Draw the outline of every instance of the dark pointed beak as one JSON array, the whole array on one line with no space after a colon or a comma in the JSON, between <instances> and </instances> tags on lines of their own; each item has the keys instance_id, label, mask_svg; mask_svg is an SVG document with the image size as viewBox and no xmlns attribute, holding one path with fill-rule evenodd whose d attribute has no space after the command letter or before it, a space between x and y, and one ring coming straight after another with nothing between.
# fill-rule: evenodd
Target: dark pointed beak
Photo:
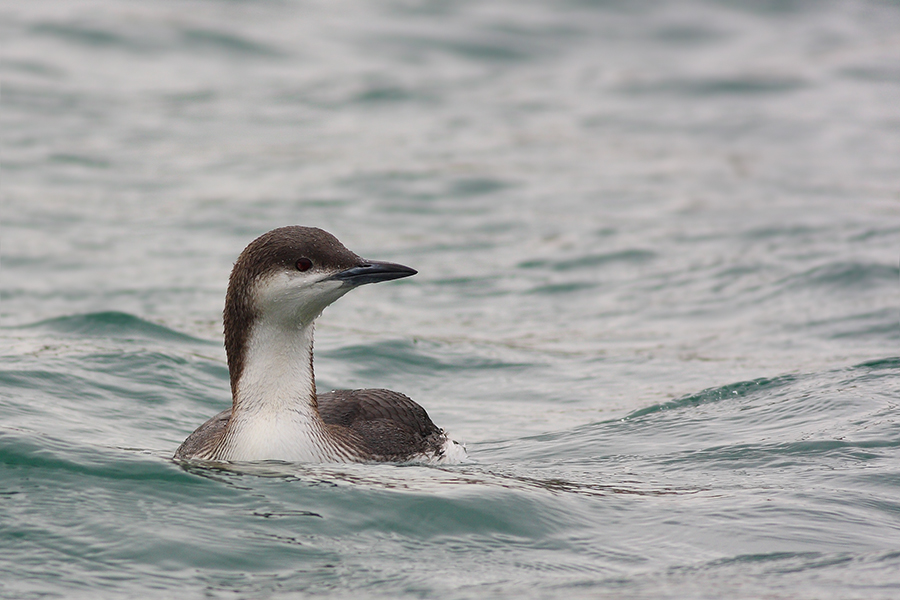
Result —
<instances>
[{"instance_id":1,"label":"dark pointed beak","mask_svg":"<svg viewBox=\"0 0 900 600\"><path fill-rule=\"evenodd\" d=\"M414 275L418 272L410 267L394 263L375 261L366 261L364 264L342 271L332 276L330 279L342 281L347 285L355 287L360 285L385 281L402 278Z\"/></svg>"}]
</instances>

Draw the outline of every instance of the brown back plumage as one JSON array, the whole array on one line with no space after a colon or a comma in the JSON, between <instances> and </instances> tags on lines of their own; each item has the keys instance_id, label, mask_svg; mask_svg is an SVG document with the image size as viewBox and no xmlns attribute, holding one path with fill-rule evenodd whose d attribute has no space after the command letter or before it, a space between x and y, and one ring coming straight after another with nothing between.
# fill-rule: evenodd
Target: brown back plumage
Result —
<instances>
[{"instance_id":1,"label":"brown back plumage","mask_svg":"<svg viewBox=\"0 0 900 600\"><path fill-rule=\"evenodd\" d=\"M421 406L403 394L385 389L360 389L356 390L339 390L317 395L320 415L326 424L348 428L354 432L372 454L395 460L403 460L417 454L440 451L444 432L434 424Z\"/></svg>"}]
</instances>

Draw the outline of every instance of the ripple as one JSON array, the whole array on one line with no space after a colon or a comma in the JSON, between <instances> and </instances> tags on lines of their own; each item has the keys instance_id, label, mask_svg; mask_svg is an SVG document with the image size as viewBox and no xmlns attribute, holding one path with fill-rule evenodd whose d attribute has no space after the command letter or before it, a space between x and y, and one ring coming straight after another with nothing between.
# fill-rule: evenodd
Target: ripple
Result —
<instances>
[{"instance_id":1,"label":"ripple","mask_svg":"<svg viewBox=\"0 0 900 600\"><path fill-rule=\"evenodd\" d=\"M82 337L112 338L127 339L146 339L158 341L209 344L213 342L193 337L147 321L126 313L111 311L67 316L49 319L22 327L27 328L42 329Z\"/></svg>"}]
</instances>

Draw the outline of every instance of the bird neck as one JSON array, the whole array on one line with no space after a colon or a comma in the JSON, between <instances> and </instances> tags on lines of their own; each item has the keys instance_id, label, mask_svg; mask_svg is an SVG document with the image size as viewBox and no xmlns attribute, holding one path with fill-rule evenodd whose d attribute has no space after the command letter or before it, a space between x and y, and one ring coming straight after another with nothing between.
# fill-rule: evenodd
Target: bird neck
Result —
<instances>
[{"instance_id":1,"label":"bird neck","mask_svg":"<svg viewBox=\"0 0 900 600\"><path fill-rule=\"evenodd\" d=\"M242 369L233 388L233 407L220 458L226 460L275 460L315 462L340 460L334 443L318 412L313 367L313 323L286 326L282 321L259 319L252 325L242 350Z\"/></svg>"},{"instance_id":2,"label":"bird neck","mask_svg":"<svg viewBox=\"0 0 900 600\"><path fill-rule=\"evenodd\" d=\"M282 323L272 323L260 318L251 328L243 353L243 366L233 393L233 408L234 412L249 411L278 411L287 410L317 415L316 396L313 362L314 323L286 326Z\"/></svg>"}]
</instances>

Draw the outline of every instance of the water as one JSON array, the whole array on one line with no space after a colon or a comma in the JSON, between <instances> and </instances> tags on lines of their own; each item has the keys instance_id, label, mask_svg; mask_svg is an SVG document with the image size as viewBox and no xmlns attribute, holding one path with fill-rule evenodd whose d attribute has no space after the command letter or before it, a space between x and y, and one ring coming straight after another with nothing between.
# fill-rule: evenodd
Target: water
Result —
<instances>
[{"instance_id":1,"label":"water","mask_svg":"<svg viewBox=\"0 0 900 600\"><path fill-rule=\"evenodd\" d=\"M900 6L895 2L437 2L33 1L2 8L2 366L0 370L0 596L87 598L892 598L900 585L900 351L898 239L900 232ZM316 368L320 388L375 386L404 391L425 406L436 422L467 443L472 462L460 466L262 464L227 470L179 466L169 458L187 434L230 401L219 317L230 264L248 241L269 228L293 223L324 227L361 255L412 265L419 276L355 291L327 310L318 326Z\"/></svg>"}]
</instances>

